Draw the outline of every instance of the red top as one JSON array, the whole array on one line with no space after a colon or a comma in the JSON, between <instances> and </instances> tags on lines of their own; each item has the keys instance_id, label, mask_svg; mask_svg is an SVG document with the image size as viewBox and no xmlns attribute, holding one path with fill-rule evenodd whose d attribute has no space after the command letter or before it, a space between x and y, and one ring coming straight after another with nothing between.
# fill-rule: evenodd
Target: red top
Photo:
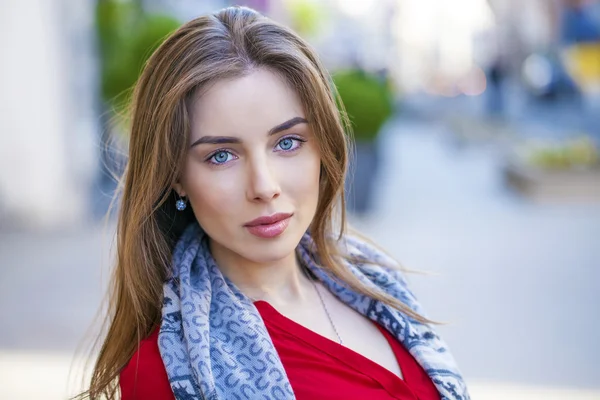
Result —
<instances>
[{"instance_id":1,"label":"red top","mask_svg":"<svg viewBox=\"0 0 600 400\"><path fill-rule=\"evenodd\" d=\"M281 360L297 400L313 400L337 398L351 399L390 400L394 399L409 400L439 400L440 396L427 374L404 347L383 328L377 326L389 343L400 365L404 380L378 364L350 349L328 339L306 328L281 314L266 301L258 301L254 303L261 315ZM120 375L120 384L122 400L175 400L158 348L158 328L150 336L142 341L139 348Z\"/></svg>"}]
</instances>

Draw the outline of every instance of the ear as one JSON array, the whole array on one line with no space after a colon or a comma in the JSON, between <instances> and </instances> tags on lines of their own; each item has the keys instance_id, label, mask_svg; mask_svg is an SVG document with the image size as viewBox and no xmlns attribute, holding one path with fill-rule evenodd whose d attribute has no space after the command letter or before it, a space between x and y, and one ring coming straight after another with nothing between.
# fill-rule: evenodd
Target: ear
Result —
<instances>
[{"instance_id":1,"label":"ear","mask_svg":"<svg viewBox=\"0 0 600 400\"><path fill-rule=\"evenodd\" d=\"M186 196L186 193L182 186L182 185L178 182L173 185L173 189L177 192L180 197L182 197Z\"/></svg>"}]
</instances>

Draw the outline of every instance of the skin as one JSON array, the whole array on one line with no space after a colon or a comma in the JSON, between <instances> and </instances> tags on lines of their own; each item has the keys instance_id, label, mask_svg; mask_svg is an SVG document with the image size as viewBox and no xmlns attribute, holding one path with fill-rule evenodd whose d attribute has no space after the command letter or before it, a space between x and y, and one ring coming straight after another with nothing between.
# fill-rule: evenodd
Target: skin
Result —
<instances>
[{"instance_id":1,"label":"skin","mask_svg":"<svg viewBox=\"0 0 600 400\"><path fill-rule=\"evenodd\" d=\"M174 188L182 197L186 195L199 223L210 238L211 252L223 274L252 299L266 301L283 315L325 337L339 341L315 290L320 291L345 345L399 375L401 370L386 340L372 323L341 302L322 286L313 284L302 271L295 254L295 249L314 218L319 197L320 156L315 137L297 94L276 74L266 69L257 69L246 76L217 82L195 99L191 112L190 146L181 178ZM292 213L288 227L280 236L267 239L253 236L244 225L258 217L272 215L276 213Z\"/></svg>"}]
</instances>

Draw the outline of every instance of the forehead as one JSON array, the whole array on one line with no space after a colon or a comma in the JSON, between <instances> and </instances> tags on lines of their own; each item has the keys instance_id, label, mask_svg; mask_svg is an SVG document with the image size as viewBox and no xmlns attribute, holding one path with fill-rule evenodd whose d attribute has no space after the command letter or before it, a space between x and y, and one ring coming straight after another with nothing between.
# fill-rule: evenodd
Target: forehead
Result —
<instances>
[{"instance_id":1,"label":"forehead","mask_svg":"<svg viewBox=\"0 0 600 400\"><path fill-rule=\"evenodd\" d=\"M216 135L244 137L248 135L265 134L273 127L295 117L305 117L302 105L298 96L282 77L266 69L258 69L245 76L227 80L218 81L196 99L191 109L192 141L204 135Z\"/></svg>"}]
</instances>

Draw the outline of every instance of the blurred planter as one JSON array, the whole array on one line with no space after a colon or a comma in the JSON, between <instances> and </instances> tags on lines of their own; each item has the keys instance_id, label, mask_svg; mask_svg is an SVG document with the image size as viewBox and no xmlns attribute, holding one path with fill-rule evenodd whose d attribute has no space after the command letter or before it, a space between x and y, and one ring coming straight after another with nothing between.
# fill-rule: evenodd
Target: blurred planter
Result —
<instances>
[{"instance_id":1,"label":"blurred planter","mask_svg":"<svg viewBox=\"0 0 600 400\"><path fill-rule=\"evenodd\" d=\"M380 152L377 147L377 143L373 141L362 141L356 143L354 156L351 160L350 170L345 182L346 188L346 202L348 210L356 214L364 214L371 210L374 190L375 178L379 170L380 160Z\"/></svg>"},{"instance_id":2,"label":"blurred planter","mask_svg":"<svg viewBox=\"0 0 600 400\"><path fill-rule=\"evenodd\" d=\"M598 151L594 143L589 138L576 138L560 144L538 144L519 150L509 161L504 171L505 178L507 183L525 196L535 200L544 201L567 201L600 202L600 165Z\"/></svg>"},{"instance_id":3,"label":"blurred planter","mask_svg":"<svg viewBox=\"0 0 600 400\"><path fill-rule=\"evenodd\" d=\"M351 159L350 170L346 182L346 198L348 210L356 214L362 214L371 210L375 182L380 163L380 154L377 144L377 137L383 125L393 113L393 94L387 81L377 76L358 69L345 71L341 71L333 75L334 82L351 124L355 142L354 155Z\"/></svg>"}]
</instances>

